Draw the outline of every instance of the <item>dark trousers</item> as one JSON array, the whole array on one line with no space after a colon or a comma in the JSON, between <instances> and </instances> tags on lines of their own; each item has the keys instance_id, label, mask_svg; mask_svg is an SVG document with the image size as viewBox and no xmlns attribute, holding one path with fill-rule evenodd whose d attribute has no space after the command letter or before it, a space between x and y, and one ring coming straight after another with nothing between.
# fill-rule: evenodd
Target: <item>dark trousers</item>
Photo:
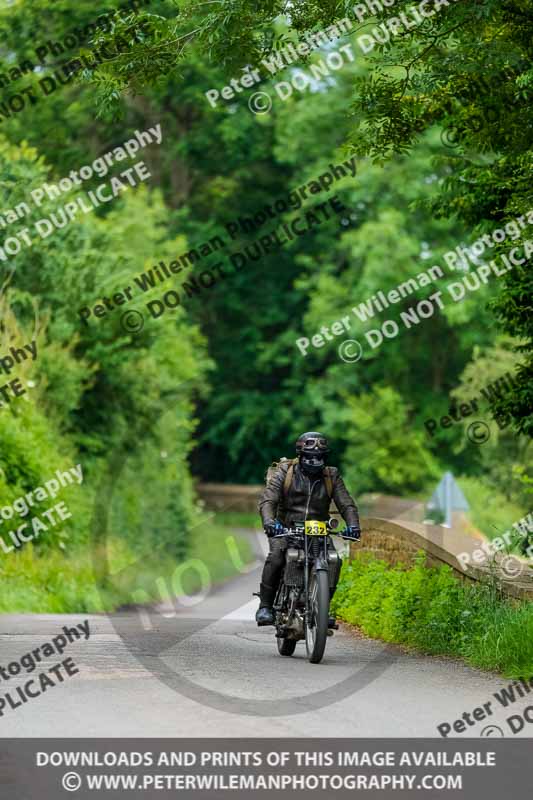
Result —
<instances>
[{"instance_id":1,"label":"dark trousers","mask_svg":"<svg viewBox=\"0 0 533 800\"><path fill-rule=\"evenodd\" d=\"M285 564L285 553L288 547L287 537L269 539L269 552L265 560L260 587L260 606L272 607L282 576ZM328 543L328 550L336 550L330 539ZM334 588L330 590L330 598L333 597L336 587L336 583Z\"/></svg>"}]
</instances>

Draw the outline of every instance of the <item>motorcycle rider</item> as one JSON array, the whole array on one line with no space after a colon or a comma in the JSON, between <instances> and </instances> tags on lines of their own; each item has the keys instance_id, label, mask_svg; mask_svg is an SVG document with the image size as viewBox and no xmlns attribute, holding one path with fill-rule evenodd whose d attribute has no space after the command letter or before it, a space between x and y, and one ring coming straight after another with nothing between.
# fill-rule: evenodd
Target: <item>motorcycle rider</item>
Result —
<instances>
[{"instance_id":1,"label":"motorcycle rider","mask_svg":"<svg viewBox=\"0 0 533 800\"><path fill-rule=\"evenodd\" d=\"M274 625L273 605L285 563L285 551L288 546L287 537L273 539L269 537L283 533L283 528L303 524L306 519L326 521L330 518L329 509L332 498L347 525L345 536L358 540L360 536L360 525L357 507L336 467L326 467L326 458L329 452L327 437L318 432L306 432L299 437L296 443L297 464L289 460L281 463L265 488L259 502L259 508L265 532L269 538L269 551L264 565L260 587L260 605L255 617L259 626ZM335 589L330 591L332 597Z\"/></svg>"}]
</instances>

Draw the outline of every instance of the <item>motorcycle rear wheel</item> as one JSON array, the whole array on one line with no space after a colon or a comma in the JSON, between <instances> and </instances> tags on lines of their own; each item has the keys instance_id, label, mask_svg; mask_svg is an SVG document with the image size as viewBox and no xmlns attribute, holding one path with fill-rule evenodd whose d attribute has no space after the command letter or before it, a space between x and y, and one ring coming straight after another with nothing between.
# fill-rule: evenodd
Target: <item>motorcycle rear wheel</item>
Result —
<instances>
[{"instance_id":1,"label":"motorcycle rear wheel","mask_svg":"<svg viewBox=\"0 0 533 800\"><path fill-rule=\"evenodd\" d=\"M309 605L310 619L305 619L305 637L308 660L312 663L318 663L323 659L328 633L329 611L329 604L330 596L328 571L320 570L311 576L309 590Z\"/></svg>"}]
</instances>

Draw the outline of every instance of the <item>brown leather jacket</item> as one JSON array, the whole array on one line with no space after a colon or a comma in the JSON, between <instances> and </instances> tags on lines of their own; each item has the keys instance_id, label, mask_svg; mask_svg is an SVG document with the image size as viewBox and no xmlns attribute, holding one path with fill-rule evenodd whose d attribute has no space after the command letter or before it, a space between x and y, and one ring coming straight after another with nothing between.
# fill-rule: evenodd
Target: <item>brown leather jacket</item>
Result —
<instances>
[{"instance_id":1,"label":"brown leather jacket","mask_svg":"<svg viewBox=\"0 0 533 800\"><path fill-rule=\"evenodd\" d=\"M330 516L329 511L330 501L323 477L313 479L304 474L298 463L294 467L292 482L285 496L283 488L289 463L285 463L280 466L263 492L259 502L259 510L264 526L276 518L287 527L291 527L296 523L302 523L305 519L326 521ZM347 525L359 526L359 518L357 506L345 486L344 482L336 467L329 467L333 485L332 499Z\"/></svg>"}]
</instances>

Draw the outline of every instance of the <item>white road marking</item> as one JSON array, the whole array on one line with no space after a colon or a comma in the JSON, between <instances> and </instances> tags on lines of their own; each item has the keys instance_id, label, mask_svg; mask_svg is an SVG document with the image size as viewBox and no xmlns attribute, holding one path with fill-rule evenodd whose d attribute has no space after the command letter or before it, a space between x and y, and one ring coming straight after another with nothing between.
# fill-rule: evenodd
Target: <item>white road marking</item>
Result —
<instances>
[{"instance_id":1,"label":"white road marking","mask_svg":"<svg viewBox=\"0 0 533 800\"><path fill-rule=\"evenodd\" d=\"M232 620L241 621L254 621L256 612L258 607L258 599L255 598L220 619L223 621Z\"/></svg>"}]
</instances>

